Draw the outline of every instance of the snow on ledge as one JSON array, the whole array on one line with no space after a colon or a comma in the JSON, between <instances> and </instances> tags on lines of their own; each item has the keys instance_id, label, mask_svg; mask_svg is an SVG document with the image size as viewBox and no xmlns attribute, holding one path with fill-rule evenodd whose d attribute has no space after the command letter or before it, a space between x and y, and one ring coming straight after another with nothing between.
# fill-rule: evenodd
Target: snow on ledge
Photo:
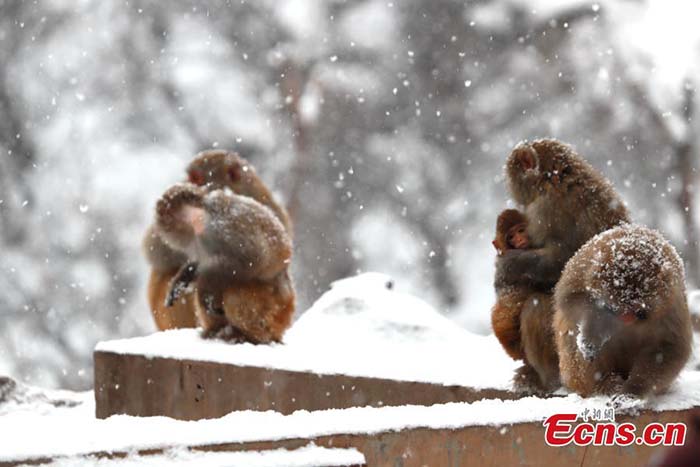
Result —
<instances>
[{"instance_id":1,"label":"snow on ledge","mask_svg":"<svg viewBox=\"0 0 700 467\"><path fill-rule=\"evenodd\" d=\"M133 454L123 458L114 459L90 457L72 457L60 458L46 465L46 467L57 467L92 466L106 467L117 466L122 467L147 465L153 467L165 467L169 466L184 467L295 467L336 466L363 465L365 461L364 455L354 448L346 449L319 447L312 443L304 447L294 450L280 449L261 451L231 452L217 452L193 451L182 448L170 449L163 454L143 456Z\"/></svg>"},{"instance_id":2,"label":"snow on ledge","mask_svg":"<svg viewBox=\"0 0 700 467\"><path fill-rule=\"evenodd\" d=\"M458 326L418 298L396 292L389 288L390 279L382 274L369 273L336 282L287 332L284 344L272 345L231 344L201 338L198 331L191 329L162 332L145 337L101 342L96 347L97 351L144 356L183 359L327 374L338 374L471 387L477 389L510 389L513 370L520 365L506 355L493 335L483 336L472 333Z\"/></svg>"},{"instance_id":3,"label":"snow on ledge","mask_svg":"<svg viewBox=\"0 0 700 467\"><path fill-rule=\"evenodd\" d=\"M548 398L527 397L519 400L483 400L470 403L452 403L429 406L366 407L317 411L298 411L286 416L273 411L261 412L251 411L233 412L221 418L195 421L182 421L164 417L137 417L118 415L102 420L94 418L94 403L90 393L85 393L83 405L71 408L57 408L49 413L30 410L18 410L7 413L0 417L0 431L4 434L0 447L0 461L56 456L74 456L97 452L123 452L144 449L156 449L189 446L305 438L310 439L326 435L345 434L372 434L418 428L445 429L458 429L471 426L501 426L527 422L540 422L548 416L557 413L580 413L585 409L602 408L610 399L602 397L584 399L576 395ZM658 411L681 410L700 405L700 372L685 371L669 394L644 401L623 401L626 408L647 409Z\"/></svg>"}]
</instances>

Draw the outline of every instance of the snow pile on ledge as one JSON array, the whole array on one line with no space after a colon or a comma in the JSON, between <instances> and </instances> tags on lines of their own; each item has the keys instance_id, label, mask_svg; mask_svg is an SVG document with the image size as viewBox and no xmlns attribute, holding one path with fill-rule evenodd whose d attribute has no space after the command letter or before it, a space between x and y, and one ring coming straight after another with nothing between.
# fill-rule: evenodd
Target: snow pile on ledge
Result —
<instances>
[{"instance_id":1,"label":"snow pile on ledge","mask_svg":"<svg viewBox=\"0 0 700 467\"><path fill-rule=\"evenodd\" d=\"M109 467L116 466L123 467L147 465L153 467L166 467L170 466L185 467L316 467L321 465L331 467L339 466L362 465L366 462L364 456L354 448L350 449L326 448L316 446L312 444L293 450L279 449L263 451L233 452L215 452L193 451L182 448L170 449L163 454L146 456L132 455L119 459L97 458L92 456L86 457L74 457L60 458L46 465L46 467L67 467L80 466Z\"/></svg>"},{"instance_id":2,"label":"snow pile on ledge","mask_svg":"<svg viewBox=\"0 0 700 467\"><path fill-rule=\"evenodd\" d=\"M30 409L6 413L0 420L0 431L3 435L0 447L0 461L37 458L52 456L76 456L99 452L131 452L138 450L291 439L313 439L324 435L347 434L373 434L417 428L444 429L458 429L469 426L501 426L527 422L540 422L548 416L557 413L581 413L585 409L601 408L609 402L609 398L599 397L585 399L573 394L562 397L547 398L529 397L518 400L482 400L471 403L452 403L429 406L365 407L308 412L300 410L288 416L272 411L265 412L245 411L231 413L221 418L196 421L182 421L164 417L135 417L120 415L103 420L94 418L94 401L90 392L76 395L82 399L83 403L73 408L63 407L55 408L49 413L40 413ZM660 411L681 410L700 405L700 372L685 371L668 394L646 401L634 400L625 402L625 408Z\"/></svg>"},{"instance_id":3,"label":"snow pile on ledge","mask_svg":"<svg viewBox=\"0 0 700 467\"><path fill-rule=\"evenodd\" d=\"M281 345L230 344L214 340L201 339L197 331L192 329L161 332L147 337L119 340L99 343L95 350L115 353L218 362L246 366L257 366L295 371L308 371L320 374L339 374L482 388L510 389L513 371L521 363L512 361L504 352L494 336L481 336L470 332L451 322L420 299L393 291L387 275L368 273L337 282L289 329Z\"/></svg>"}]
</instances>

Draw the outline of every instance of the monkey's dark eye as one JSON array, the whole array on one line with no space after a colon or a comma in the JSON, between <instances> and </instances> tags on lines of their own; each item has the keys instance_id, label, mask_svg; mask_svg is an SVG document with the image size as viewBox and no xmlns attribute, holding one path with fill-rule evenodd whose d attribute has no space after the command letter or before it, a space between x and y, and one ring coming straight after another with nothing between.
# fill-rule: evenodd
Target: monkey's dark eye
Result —
<instances>
[{"instance_id":1,"label":"monkey's dark eye","mask_svg":"<svg viewBox=\"0 0 700 467\"><path fill-rule=\"evenodd\" d=\"M240 180L241 176L241 170L240 166L237 165L230 167L227 169L227 173L228 177L231 182L237 182Z\"/></svg>"},{"instance_id":2,"label":"monkey's dark eye","mask_svg":"<svg viewBox=\"0 0 700 467\"><path fill-rule=\"evenodd\" d=\"M198 170L190 170L188 174L188 178L191 183L202 186L205 182L204 175Z\"/></svg>"}]
</instances>

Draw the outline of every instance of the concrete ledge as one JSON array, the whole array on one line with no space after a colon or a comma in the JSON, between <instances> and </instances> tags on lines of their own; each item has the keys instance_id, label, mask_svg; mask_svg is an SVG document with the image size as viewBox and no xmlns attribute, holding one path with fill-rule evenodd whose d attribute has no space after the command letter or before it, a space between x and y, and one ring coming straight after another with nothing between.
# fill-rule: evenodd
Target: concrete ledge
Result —
<instances>
[{"instance_id":1,"label":"concrete ledge","mask_svg":"<svg viewBox=\"0 0 700 467\"><path fill-rule=\"evenodd\" d=\"M330 375L201 361L127 355L97 350L94 355L96 416L101 419L117 414L140 416L166 416L183 420L194 420L221 417L232 411L249 410L273 410L287 415L297 410L318 410L364 406L428 405L451 402L471 402L485 398L512 399L518 397L509 391L494 389L475 389L466 387L343 375Z\"/></svg>"},{"instance_id":2,"label":"concrete ledge","mask_svg":"<svg viewBox=\"0 0 700 467\"><path fill-rule=\"evenodd\" d=\"M294 342L282 345L227 344L219 341L202 339L195 329L155 333L150 336L99 343L94 354L94 385L97 417L104 418L117 414L140 416L164 416L184 420L218 418L232 411L251 410L273 410L286 415L298 410L318 410L368 406L428 405L452 402L470 402L486 398L513 399L518 397L508 390L516 362L509 359L499 348L496 339L467 334L461 347L408 344L403 343L355 348L322 343Z\"/></svg>"}]
</instances>

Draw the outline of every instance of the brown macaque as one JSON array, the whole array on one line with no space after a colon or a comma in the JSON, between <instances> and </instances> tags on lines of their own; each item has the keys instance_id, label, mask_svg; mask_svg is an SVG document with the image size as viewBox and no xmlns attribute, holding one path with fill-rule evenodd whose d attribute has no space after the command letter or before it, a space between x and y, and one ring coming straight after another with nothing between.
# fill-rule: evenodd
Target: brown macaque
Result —
<instances>
[{"instance_id":1,"label":"brown macaque","mask_svg":"<svg viewBox=\"0 0 700 467\"><path fill-rule=\"evenodd\" d=\"M270 190L258 176L254 167L245 159L235 152L223 150L207 150L199 153L188 166L187 171L189 182L200 186L204 186L211 190L228 188L236 194L247 196L252 198L271 209L285 227L290 235L292 235L292 226L287 212L274 198Z\"/></svg>"},{"instance_id":2,"label":"brown macaque","mask_svg":"<svg viewBox=\"0 0 700 467\"><path fill-rule=\"evenodd\" d=\"M206 188L187 183L177 185L166 191L156 205L156 228L167 245L176 251L186 254L189 262L182 266L174 279L169 301L177 302L180 291L185 290L190 281L195 281L197 301L196 313L205 335L259 343L280 341L283 333L289 325L294 311L294 290L288 272L292 249L291 240L284 226L269 208L249 197L219 190L209 192Z\"/></svg>"},{"instance_id":3,"label":"brown macaque","mask_svg":"<svg viewBox=\"0 0 700 467\"><path fill-rule=\"evenodd\" d=\"M506 176L512 198L520 205L528 222L526 232L530 248L505 250L496 260L495 288L498 294L503 290L514 287L530 289L531 294L521 307L520 320L521 346L525 364L515 372L514 383L516 390L524 392L550 391L559 387L559 368L552 327L552 292L566 263L583 244L597 234L628 221L629 217L626 207L610 183L567 145L551 138L520 144L514 148L506 162Z\"/></svg>"},{"instance_id":4,"label":"brown macaque","mask_svg":"<svg viewBox=\"0 0 700 467\"><path fill-rule=\"evenodd\" d=\"M595 394L626 394L642 397L663 392L669 387L686 363L691 352L692 334L691 320L687 305L683 264L675 249L657 232L642 226L625 225L607 231L595 237L581 248L569 261L555 290L554 299L555 312L554 325L562 381L564 386L584 396Z\"/></svg>"},{"instance_id":5,"label":"brown macaque","mask_svg":"<svg viewBox=\"0 0 700 467\"><path fill-rule=\"evenodd\" d=\"M523 305L531 293L529 287L513 286L502 288L498 291L497 300L491 312L491 323L495 335L508 355L515 360L524 359L521 343L520 333L520 313ZM496 234L493 243L498 255L502 255L506 251L512 249L524 249L529 247L530 243L526 232L527 220L523 214L516 210L510 209L502 212L498 217L496 225Z\"/></svg>"},{"instance_id":6,"label":"brown macaque","mask_svg":"<svg viewBox=\"0 0 700 467\"><path fill-rule=\"evenodd\" d=\"M194 298L194 284L189 285L186 290L178 290L186 282L181 278L175 280L176 273L187 263L187 256L170 248L160 237L152 225L148 230L143 242L143 248L147 258L152 267L148 285L148 300L157 328L161 330L196 326ZM253 166L235 152L220 150L209 150L198 153L188 166L187 171L188 180L197 185L204 186L209 192L218 189L229 189L235 193L248 196L269 207L277 216L291 235L292 226L286 211L274 198L264 183L258 176ZM180 293L177 301L173 300L173 287ZM194 265L187 265L192 269Z\"/></svg>"}]
</instances>

